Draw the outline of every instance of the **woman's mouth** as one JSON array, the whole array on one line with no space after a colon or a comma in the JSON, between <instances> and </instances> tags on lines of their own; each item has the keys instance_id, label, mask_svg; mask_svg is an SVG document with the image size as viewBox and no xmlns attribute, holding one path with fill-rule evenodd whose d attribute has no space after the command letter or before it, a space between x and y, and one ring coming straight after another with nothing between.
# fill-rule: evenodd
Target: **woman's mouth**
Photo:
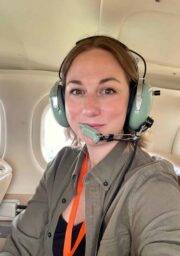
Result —
<instances>
[{"instance_id":1,"label":"woman's mouth","mask_svg":"<svg viewBox=\"0 0 180 256\"><path fill-rule=\"evenodd\" d=\"M102 128L104 125L105 124L99 124L95 123L91 124L89 123L87 123L85 124L93 128L98 130Z\"/></svg>"}]
</instances>

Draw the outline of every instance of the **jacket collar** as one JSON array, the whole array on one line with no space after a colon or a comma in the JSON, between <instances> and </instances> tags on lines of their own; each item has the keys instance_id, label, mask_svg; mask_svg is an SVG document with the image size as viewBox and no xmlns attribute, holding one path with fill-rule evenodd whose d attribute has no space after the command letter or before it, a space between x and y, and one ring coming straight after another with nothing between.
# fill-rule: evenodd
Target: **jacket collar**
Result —
<instances>
[{"instance_id":1,"label":"jacket collar","mask_svg":"<svg viewBox=\"0 0 180 256\"><path fill-rule=\"evenodd\" d=\"M85 178L85 184L93 178L105 191L109 190L110 187L116 178L121 174L128 164L131 158L132 152L133 152L132 147L129 143L123 142L118 142L115 146L98 164L88 172ZM82 154L81 152L80 157ZM84 152L83 155L84 157Z\"/></svg>"}]
</instances>

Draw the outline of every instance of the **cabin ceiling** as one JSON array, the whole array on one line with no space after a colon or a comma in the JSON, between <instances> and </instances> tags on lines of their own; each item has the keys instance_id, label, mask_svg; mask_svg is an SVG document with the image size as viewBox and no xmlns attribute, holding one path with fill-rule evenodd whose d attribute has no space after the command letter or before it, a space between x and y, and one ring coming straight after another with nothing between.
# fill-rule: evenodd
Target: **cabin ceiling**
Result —
<instances>
[{"instance_id":1,"label":"cabin ceiling","mask_svg":"<svg viewBox=\"0 0 180 256\"><path fill-rule=\"evenodd\" d=\"M103 34L115 37L125 43L132 49L143 55L147 62L148 70L148 77L154 86L158 86L176 89L180 89L180 52L179 48L180 44L180 1L178 0L117 0L33 0L29 1L23 0L0 0L0 69L14 69L37 70L57 71L63 58L76 41L84 37L99 34Z\"/></svg>"}]
</instances>

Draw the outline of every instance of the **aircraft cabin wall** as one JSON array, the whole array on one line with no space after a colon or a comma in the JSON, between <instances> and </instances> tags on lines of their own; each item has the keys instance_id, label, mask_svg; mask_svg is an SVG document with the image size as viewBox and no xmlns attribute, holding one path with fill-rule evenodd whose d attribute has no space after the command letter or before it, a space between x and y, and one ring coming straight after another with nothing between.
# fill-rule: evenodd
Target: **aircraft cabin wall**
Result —
<instances>
[{"instance_id":1,"label":"aircraft cabin wall","mask_svg":"<svg viewBox=\"0 0 180 256\"><path fill-rule=\"evenodd\" d=\"M13 176L11 184L7 193L10 194L22 194L26 195L33 194L36 187L41 177L46 164L39 149L40 142L35 140L40 136L39 131L33 123L37 119L41 120L42 111L44 110L45 106L49 104L48 99L49 90L57 79L57 73L37 71L24 71L0 70L0 98L5 114L5 120L6 124L5 127L7 136L1 144L1 148L0 152L4 155L4 159L12 166L12 172Z\"/></svg>"},{"instance_id":2,"label":"aircraft cabin wall","mask_svg":"<svg viewBox=\"0 0 180 256\"><path fill-rule=\"evenodd\" d=\"M1 157L9 163L12 168L12 180L7 193L6 198L14 198L26 203L29 198L34 192L44 171L47 164L42 152L41 141L41 123L45 109L49 106L49 93L50 89L58 79L57 72L34 71L20 70L0 70L0 114L2 115L4 110L4 117L1 121L5 122L4 131L2 126L0 130L2 138L0 148ZM180 132L179 127L180 91L155 87L161 90L161 96L153 99L152 117L154 118L155 122L148 136L149 143L148 151L158 154L173 161L177 166L177 173L180 174L180 161L179 154L180 146L179 136ZM58 140L59 147L63 146L62 142ZM167 108L167 101L170 106ZM149 83L153 86L155 83ZM52 125L50 121L50 126Z\"/></svg>"}]
</instances>

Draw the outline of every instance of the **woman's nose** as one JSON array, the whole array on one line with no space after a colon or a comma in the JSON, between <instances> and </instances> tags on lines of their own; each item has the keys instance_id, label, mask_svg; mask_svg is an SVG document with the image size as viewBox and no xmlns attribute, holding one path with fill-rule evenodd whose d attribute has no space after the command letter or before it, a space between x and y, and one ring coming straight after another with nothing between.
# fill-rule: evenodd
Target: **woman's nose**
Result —
<instances>
[{"instance_id":1,"label":"woman's nose","mask_svg":"<svg viewBox=\"0 0 180 256\"><path fill-rule=\"evenodd\" d=\"M99 114L100 112L100 106L99 102L98 97L97 95L86 95L86 97L84 99L83 110L83 114L89 116L94 116Z\"/></svg>"}]
</instances>

